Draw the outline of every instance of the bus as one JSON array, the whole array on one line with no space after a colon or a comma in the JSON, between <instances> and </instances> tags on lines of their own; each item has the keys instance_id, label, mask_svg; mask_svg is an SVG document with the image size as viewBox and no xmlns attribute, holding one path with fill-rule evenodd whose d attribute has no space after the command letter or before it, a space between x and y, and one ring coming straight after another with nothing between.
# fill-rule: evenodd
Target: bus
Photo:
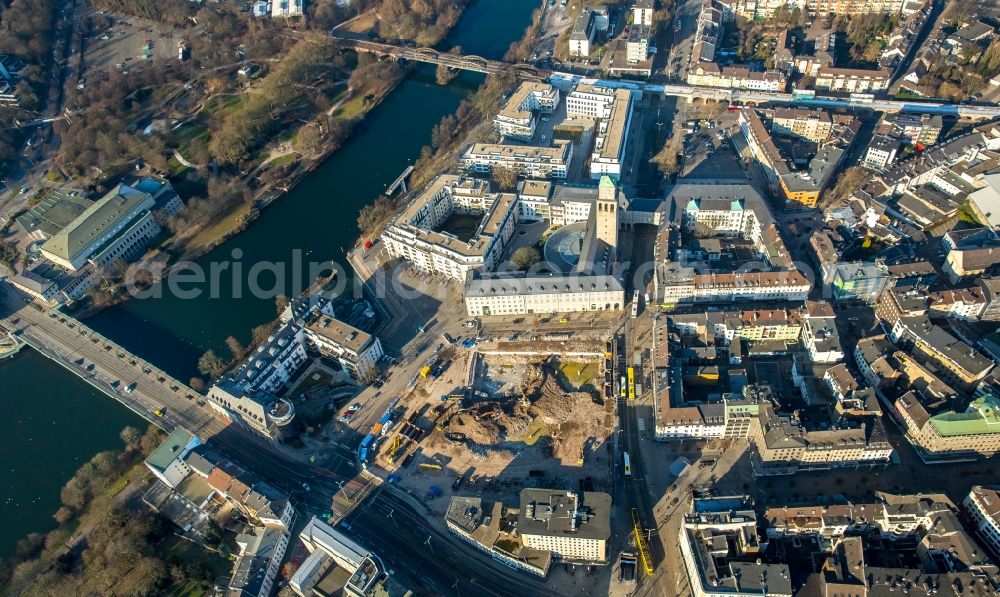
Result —
<instances>
[{"instance_id":1,"label":"bus","mask_svg":"<svg viewBox=\"0 0 1000 597\"><path fill-rule=\"evenodd\" d=\"M624 478L631 478L632 474L630 463L629 455L627 452L623 452L623 456Z\"/></svg>"},{"instance_id":2,"label":"bus","mask_svg":"<svg viewBox=\"0 0 1000 597\"><path fill-rule=\"evenodd\" d=\"M627 371L628 375L628 400L635 400L635 385L634 368L630 366Z\"/></svg>"},{"instance_id":3,"label":"bus","mask_svg":"<svg viewBox=\"0 0 1000 597\"><path fill-rule=\"evenodd\" d=\"M624 398L626 395L627 388L625 375L624 377L624 375L620 377L620 397Z\"/></svg>"}]
</instances>

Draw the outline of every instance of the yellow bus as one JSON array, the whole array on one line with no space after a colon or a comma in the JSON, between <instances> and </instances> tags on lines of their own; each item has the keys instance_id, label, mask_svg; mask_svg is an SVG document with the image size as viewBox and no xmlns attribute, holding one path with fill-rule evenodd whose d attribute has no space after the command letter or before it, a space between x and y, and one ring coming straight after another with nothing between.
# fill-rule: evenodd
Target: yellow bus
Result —
<instances>
[{"instance_id":1,"label":"yellow bus","mask_svg":"<svg viewBox=\"0 0 1000 597\"><path fill-rule=\"evenodd\" d=\"M628 379L628 400L635 400L635 390L634 371L634 367L629 367L627 371Z\"/></svg>"}]
</instances>

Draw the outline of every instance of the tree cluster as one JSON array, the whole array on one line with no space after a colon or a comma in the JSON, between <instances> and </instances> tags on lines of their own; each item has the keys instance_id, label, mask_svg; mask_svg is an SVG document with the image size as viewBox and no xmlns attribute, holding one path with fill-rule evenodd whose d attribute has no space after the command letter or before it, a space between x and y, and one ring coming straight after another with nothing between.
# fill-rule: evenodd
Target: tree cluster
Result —
<instances>
[{"instance_id":1,"label":"tree cluster","mask_svg":"<svg viewBox=\"0 0 1000 597\"><path fill-rule=\"evenodd\" d=\"M203 566L186 567L179 562L169 562L156 555L156 545L169 533L165 521L144 507L135 512L127 512L115 503L113 486L121 482L123 475L156 449L165 436L151 425L145 433L134 427L125 427L120 434L124 446L121 450L100 452L78 470L61 491L62 506L53 516L60 527L46 536L35 532L19 542L16 555L0 564L0 592L13 591L25 595L152 594L174 582L197 581L210 583L211 577ZM87 530L85 548L56 555L61 545L77 527Z\"/></svg>"},{"instance_id":2,"label":"tree cluster","mask_svg":"<svg viewBox=\"0 0 1000 597\"><path fill-rule=\"evenodd\" d=\"M825 195L822 201L823 206L835 206L846 200L852 194L863 187L870 175L868 171L861 167L856 166L847 169L839 176L834 186Z\"/></svg>"},{"instance_id":3,"label":"tree cluster","mask_svg":"<svg viewBox=\"0 0 1000 597\"><path fill-rule=\"evenodd\" d=\"M314 79L323 75L328 75L335 62L336 53L333 41L329 37L311 36L298 42L278 65L269 73L238 108L226 116L219 130L213 134L210 144L211 153L223 164L234 164L248 157L283 126L284 117L292 108L295 102Z\"/></svg>"},{"instance_id":4,"label":"tree cluster","mask_svg":"<svg viewBox=\"0 0 1000 597\"><path fill-rule=\"evenodd\" d=\"M22 80L15 86L23 109L36 110L40 107L38 98L44 91L51 61L54 32L55 10L57 4L55 0L11 0L0 9L0 53L18 58L26 64L19 75Z\"/></svg>"},{"instance_id":5,"label":"tree cluster","mask_svg":"<svg viewBox=\"0 0 1000 597\"><path fill-rule=\"evenodd\" d=\"M410 40L421 46L431 46L440 41L457 22L468 0L383 0L377 8L379 19L379 35L383 38L391 40Z\"/></svg>"},{"instance_id":6,"label":"tree cluster","mask_svg":"<svg viewBox=\"0 0 1000 597\"><path fill-rule=\"evenodd\" d=\"M159 23L174 26L182 26L193 13L192 3L187 0L159 0L152 2L145 0L92 0L92 4L95 9L126 15L138 17Z\"/></svg>"}]
</instances>

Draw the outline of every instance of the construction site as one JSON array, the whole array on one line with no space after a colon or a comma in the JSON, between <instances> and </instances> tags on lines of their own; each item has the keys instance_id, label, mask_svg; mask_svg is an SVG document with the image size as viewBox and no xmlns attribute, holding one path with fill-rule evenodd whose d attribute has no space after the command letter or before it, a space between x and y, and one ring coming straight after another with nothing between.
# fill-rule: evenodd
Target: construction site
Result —
<instances>
[{"instance_id":1,"label":"construction site","mask_svg":"<svg viewBox=\"0 0 1000 597\"><path fill-rule=\"evenodd\" d=\"M370 464L384 471L387 479L424 498L432 509L444 511L450 492L472 493L492 499L514 499L523 487L551 487L609 492L613 465L611 437L616 424L614 400L603 397L607 362L603 353L542 354L504 350L487 352L447 350L419 376L409 394L395 404L395 412L386 416L391 431L377 430L382 439Z\"/></svg>"}]
</instances>

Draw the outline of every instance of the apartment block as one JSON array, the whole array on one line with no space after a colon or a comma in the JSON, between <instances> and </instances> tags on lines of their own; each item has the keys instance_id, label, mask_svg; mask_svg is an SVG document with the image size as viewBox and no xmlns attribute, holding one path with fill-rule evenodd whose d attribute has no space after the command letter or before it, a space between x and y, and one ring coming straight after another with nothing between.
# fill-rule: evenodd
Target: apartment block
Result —
<instances>
[{"instance_id":1,"label":"apartment block","mask_svg":"<svg viewBox=\"0 0 1000 597\"><path fill-rule=\"evenodd\" d=\"M579 83L566 97L566 110L569 117L580 116L598 119L595 129L595 144L591 155L589 172L594 180L606 175L616 178L620 176L631 123L632 109L632 101L631 92L626 89L617 89L584 83Z\"/></svg>"},{"instance_id":2,"label":"apartment block","mask_svg":"<svg viewBox=\"0 0 1000 597\"><path fill-rule=\"evenodd\" d=\"M637 25L649 27L653 26L653 13L655 9L655 0L635 0L632 7L633 25Z\"/></svg>"},{"instance_id":3,"label":"apartment block","mask_svg":"<svg viewBox=\"0 0 1000 597\"><path fill-rule=\"evenodd\" d=\"M379 338L327 315L318 314L306 324L304 329L307 340L323 355L335 358L353 380L365 382L377 375L376 363L381 359L384 353Z\"/></svg>"},{"instance_id":4,"label":"apartment block","mask_svg":"<svg viewBox=\"0 0 1000 597\"><path fill-rule=\"evenodd\" d=\"M809 360L814 363L836 363L842 361L845 355L835 320L835 314L831 305L824 301L807 301L805 311L802 317L802 343L806 350Z\"/></svg>"},{"instance_id":5,"label":"apartment block","mask_svg":"<svg viewBox=\"0 0 1000 597\"><path fill-rule=\"evenodd\" d=\"M874 170L883 170L894 162L899 149L900 143L897 138L886 135L874 135L864 155L863 161L863 165Z\"/></svg>"},{"instance_id":6,"label":"apartment block","mask_svg":"<svg viewBox=\"0 0 1000 597\"><path fill-rule=\"evenodd\" d=\"M968 495L963 501L963 505L970 516L976 527L977 534L992 551L993 555L1000 555L1000 488L974 485Z\"/></svg>"},{"instance_id":7,"label":"apartment block","mask_svg":"<svg viewBox=\"0 0 1000 597\"><path fill-rule=\"evenodd\" d=\"M513 237L516 224L516 196L509 194L491 193L487 181L442 174L431 182L382 233L381 238L390 257L403 259L422 271L438 274L463 282L471 271L481 268L492 270L501 262ZM475 234L464 242L441 227L453 213L462 214L481 214L483 218Z\"/></svg>"},{"instance_id":8,"label":"apartment block","mask_svg":"<svg viewBox=\"0 0 1000 597\"><path fill-rule=\"evenodd\" d=\"M817 90L846 92L853 93L873 93L887 89L891 80L892 73L891 69L867 70L859 69L839 68L828 66L821 66L816 75L815 87Z\"/></svg>"},{"instance_id":9,"label":"apartment block","mask_svg":"<svg viewBox=\"0 0 1000 597\"><path fill-rule=\"evenodd\" d=\"M505 137L525 141L529 140L533 137L538 113L545 114L552 113L556 108L560 100L560 93L558 89L546 83L536 82L522 82L505 103L493 120L493 129Z\"/></svg>"},{"instance_id":10,"label":"apartment block","mask_svg":"<svg viewBox=\"0 0 1000 597\"><path fill-rule=\"evenodd\" d=\"M460 164L470 172L480 174L490 174L494 167L506 167L527 178L543 178L562 179L566 178L572 157L572 142L565 140L553 140L551 147L477 143L471 144L459 159Z\"/></svg>"},{"instance_id":11,"label":"apartment block","mask_svg":"<svg viewBox=\"0 0 1000 597\"><path fill-rule=\"evenodd\" d=\"M890 334L891 341L904 345L912 346L915 352L934 363L939 369L945 379L963 389L970 390L994 367L993 361L983 356L973 348L957 338L940 326L933 323L925 316L901 317L892 327Z\"/></svg>"},{"instance_id":12,"label":"apartment block","mask_svg":"<svg viewBox=\"0 0 1000 597\"><path fill-rule=\"evenodd\" d=\"M833 130L833 123L828 113L819 109L814 110L793 108L776 108L773 113L771 133L778 135L799 137L818 143L822 143L829 139Z\"/></svg>"}]
</instances>

